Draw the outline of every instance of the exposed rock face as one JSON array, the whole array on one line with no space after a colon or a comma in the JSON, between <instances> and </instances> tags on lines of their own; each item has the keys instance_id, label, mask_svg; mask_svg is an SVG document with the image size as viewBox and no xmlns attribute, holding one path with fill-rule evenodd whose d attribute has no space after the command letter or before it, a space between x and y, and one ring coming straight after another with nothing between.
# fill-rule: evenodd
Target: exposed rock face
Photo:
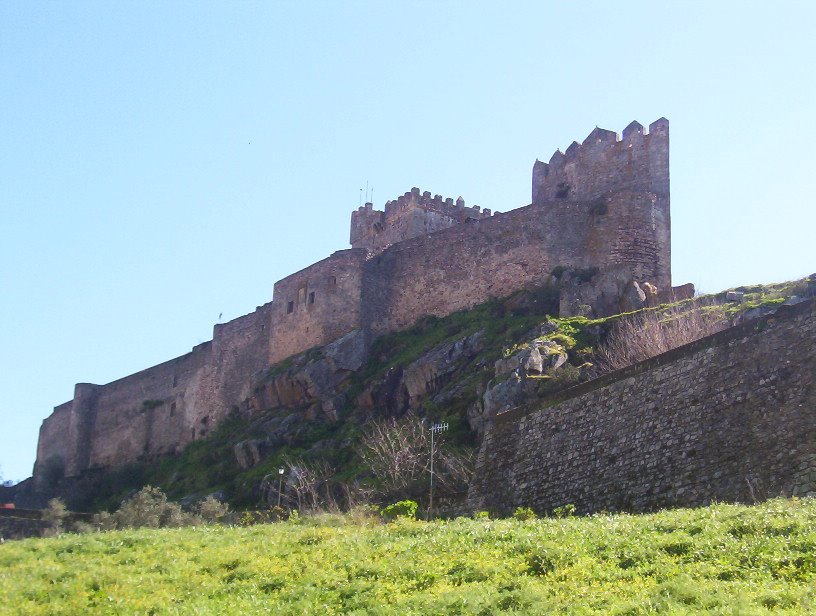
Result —
<instances>
[{"instance_id":1,"label":"exposed rock face","mask_svg":"<svg viewBox=\"0 0 816 616\"><path fill-rule=\"evenodd\" d=\"M241 468L246 469L256 465L262 460L268 449L268 442L263 440L254 439L239 442L235 444L234 449L236 460Z\"/></svg>"},{"instance_id":2,"label":"exposed rock face","mask_svg":"<svg viewBox=\"0 0 816 616\"><path fill-rule=\"evenodd\" d=\"M494 365L494 378L488 383L482 396L468 411L468 419L472 429L481 435L487 422L498 413L517 407L537 398L542 384L547 384L560 374L568 361L568 354L562 346L553 341L535 338L522 344L522 348L508 357L496 361ZM533 332L529 335L553 333L558 327L548 321L539 327L539 332Z\"/></svg>"},{"instance_id":3,"label":"exposed rock face","mask_svg":"<svg viewBox=\"0 0 816 616\"><path fill-rule=\"evenodd\" d=\"M631 280L624 288L621 298L621 308L623 312L630 312L642 309L647 306L647 299L646 294L637 281Z\"/></svg>"},{"instance_id":4,"label":"exposed rock face","mask_svg":"<svg viewBox=\"0 0 816 616\"><path fill-rule=\"evenodd\" d=\"M454 373L471 360L483 349L483 334L481 331L434 348L424 355L404 368L392 369L381 379L369 385L358 398L357 402L360 407L371 410L377 408L386 411L390 414L400 415L410 410L415 410L424 399L440 391Z\"/></svg>"},{"instance_id":5,"label":"exposed rock face","mask_svg":"<svg viewBox=\"0 0 816 616\"><path fill-rule=\"evenodd\" d=\"M602 270L590 271L581 271L567 270L561 277L561 298L559 312L560 316L586 316L591 317L628 312L640 309L647 305L647 295L640 283L635 280L631 270L620 266L612 266ZM653 288L657 294L656 287L649 282L650 292Z\"/></svg>"}]
</instances>

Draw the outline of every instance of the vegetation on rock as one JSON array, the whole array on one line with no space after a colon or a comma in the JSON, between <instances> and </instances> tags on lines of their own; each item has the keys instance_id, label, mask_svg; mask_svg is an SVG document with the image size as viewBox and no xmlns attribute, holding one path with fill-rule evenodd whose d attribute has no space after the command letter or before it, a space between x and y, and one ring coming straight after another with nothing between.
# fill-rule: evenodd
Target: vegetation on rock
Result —
<instances>
[{"instance_id":1,"label":"vegetation on rock","mask_svg":"<svg viewBox=\"0 0 816 616\"><path fill-rule=\"evenodd\" d=\"M115 510L125 498L146 485L158 486L174 500L195 501L217 491L235 508L253 508L277 503L280 467L286 469L282 505L298 508L311 498L343 509L369 497L381 506L408 497L423 502L427 459L423 459L424 443L410 452L410 481L388 479L367 452L365 443L381 424L415 417L417 435L432 422L447 422L451 428L440 443L440 459L450 461L450 468L472 456L483 426L491 414L521 404L546 403L554 394L605 370L619 368L745 319L776 309L780 304L816 294L815 278L772 285L745 287L607 318L557 317L559 291L554 285L523 292L441 318L423 317L413 328L378 338L360 369L331 373L335 382L329 396L269 400L257 394L244 408L238 408L205 439L195 441L180 453L102 473L89 474L84 492L93 498L68 503L76 510ZM276 365L259 378L256 394L270 383L293 390L315 388L306 382L328 363L325 349L314 349ZM459 479L440 486L440 502L453 512L466 487ZM311 491L311 497L297 491L298 486ZM315 479L304 488L307 475Z\"/></svg>"}]
</instances>

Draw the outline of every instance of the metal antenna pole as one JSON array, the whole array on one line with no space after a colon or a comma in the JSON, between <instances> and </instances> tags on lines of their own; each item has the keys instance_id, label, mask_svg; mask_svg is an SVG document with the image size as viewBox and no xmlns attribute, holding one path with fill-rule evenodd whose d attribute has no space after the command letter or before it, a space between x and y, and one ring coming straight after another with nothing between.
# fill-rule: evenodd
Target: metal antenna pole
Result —
<instances>
[{"instance_id":1,"label":"metal antenna pole","mask_svg":"<svg viewBox=\"0 0 816 616\"><path fill-rule=\"evenodd\" d=\"M429 498L428 519L430 520L433 510L433 500L434 478L434 456L435 450L434 441L434 437L436 433L448 430L448 423L443 423L441 424L434 424L430 427L431 435L430 469L430 483Z\"/></svg>"},{"instance_id":2,"label":"metal antenna pole","mask_svg":"<svg viewBox=\"0 0 816 616\"><path fill-rule=\"evenodd\" d=\"M434 472L433 468L434 454L434 437L435 431L433 425L431 428L431 445L430 468L430 488L429 501L428 516L428 520L430 520L432 514L433 508L433 484Z\"/></svg>"}]
</instances>

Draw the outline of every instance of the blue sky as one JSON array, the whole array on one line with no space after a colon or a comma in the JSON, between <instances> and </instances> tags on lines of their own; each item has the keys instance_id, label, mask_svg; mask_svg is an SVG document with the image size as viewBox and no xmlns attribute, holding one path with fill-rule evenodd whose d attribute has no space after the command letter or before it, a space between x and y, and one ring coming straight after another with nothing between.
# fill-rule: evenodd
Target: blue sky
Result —
<instances>
[{"instance_id":1,"label":"blue sky","mask_svg":"<svg viewBox=\"0 0 816 616\"><path fill-rule=\"evenodd\" d=\"M214 322L235 318L270 300L274 281L348 245L349 216L368 180L378 207L414 186L502 212L529 203L532 162L585 137L595 125L619 131L635 118L645 125L664 115L670 120L674 279L710 292L745 283L790 280L816 271L812 180L816 166L816 71L816 3L808 2L342 2L15 2L0 3L0 388L0 474L18 480L31 474L39 425L56 405L72 398L74 382L104 383L181 354L210 337Z\"/></svg>"}]
</instances>

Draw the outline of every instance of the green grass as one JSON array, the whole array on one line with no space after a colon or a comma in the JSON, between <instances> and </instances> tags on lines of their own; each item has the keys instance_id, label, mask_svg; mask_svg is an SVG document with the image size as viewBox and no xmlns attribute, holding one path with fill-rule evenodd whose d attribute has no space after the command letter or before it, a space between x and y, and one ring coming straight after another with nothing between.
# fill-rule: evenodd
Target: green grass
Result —
<instances>
[{"instance_id":1,"label":"green grass","mask_svg":"<svg viewBox=\"0 0 816 616\"><path fill-rule=\"evenodd\" d=\"M667 511L649 515L597 515L592 517L532 520L457 519L430 523L402 520L387 525L348 517L323 516L300 521L242 528L208 527L171 530L141 530L8 542L0 547L0 613L7 614L358 614L590 614L713 613L722 614L813 613L816 608L816 499L777 499L758 506L717 505L700 509Z\"/></svg>"}]
</instances>

